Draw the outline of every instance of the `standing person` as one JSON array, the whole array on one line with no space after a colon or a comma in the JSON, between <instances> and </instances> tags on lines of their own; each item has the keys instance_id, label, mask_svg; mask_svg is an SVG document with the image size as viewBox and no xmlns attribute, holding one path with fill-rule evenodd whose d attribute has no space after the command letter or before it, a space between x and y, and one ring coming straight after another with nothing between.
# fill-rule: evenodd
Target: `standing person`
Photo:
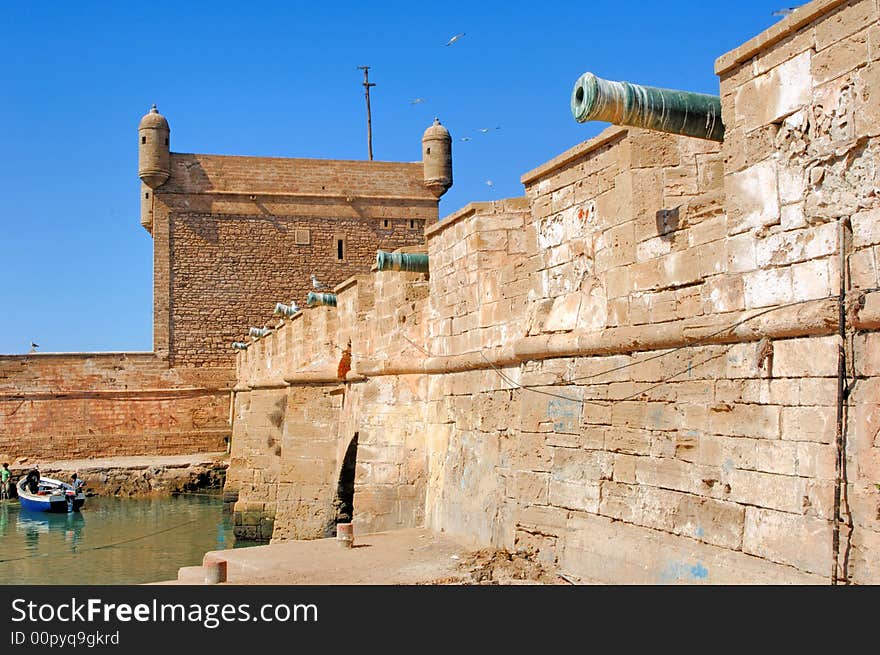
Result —
<instances>
[{"instance_id":1,"label":"standing person","mask_svg":"<svg viewBox=\"0 0 880 655\"><path fill-rule=\"evenodd\" d=\"M0 471L0 499L7 499L11 497L10 491L9 489L11 474L8 467L8 463L4 462Z\"/></svg>"}]
</instances>

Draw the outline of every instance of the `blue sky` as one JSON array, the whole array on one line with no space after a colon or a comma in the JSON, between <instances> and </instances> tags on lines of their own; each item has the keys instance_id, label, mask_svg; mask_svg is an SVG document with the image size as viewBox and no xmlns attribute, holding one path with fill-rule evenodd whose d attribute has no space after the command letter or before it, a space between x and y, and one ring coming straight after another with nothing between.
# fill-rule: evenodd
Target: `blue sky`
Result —
<instances>
[{"instance_id":1,"label":"blue sky","mask_svg":"<svg viewBox=\"0 0 880 655\"><path fill-rule=\"evenodd\" d=\"M374 159L397 161L418 161L422 132L437 115L453 135L454 186L441 200L441 218L470 202L522 195L521 174L601 131L604 123L576 124L569 112L569 95L575 79L587 69L602 77L717 94L714 59L780 20L772 13L787 5L778 1L682 2L333 2L77 2L4 2L0 27L0 265L0 354L24 353L34 340L43 352L152 350L152 239L139 223L136 127L154 101L171 124L171 149L178 152L347 159L367 159L365 112L360 65L371 65ZM449 47L445 42L462 31L466 35Z\"/></svg>"}]
</instances>

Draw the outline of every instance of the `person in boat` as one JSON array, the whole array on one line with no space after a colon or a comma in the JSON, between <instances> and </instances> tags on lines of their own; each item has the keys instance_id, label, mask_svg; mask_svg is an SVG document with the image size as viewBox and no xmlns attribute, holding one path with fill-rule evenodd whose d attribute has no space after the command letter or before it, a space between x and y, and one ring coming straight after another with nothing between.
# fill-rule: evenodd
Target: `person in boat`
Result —
<instances>
[{"instance_id":1,"label":"person in boat","mask_svg":"<svg viewBox=\"0 0 880 655\"><path fill-rule=\"evenodd\" d=\"M10 490L9 492L11 473L8 467L8 462L4 462L0 471L0 498L7 499L11 497Z\"/></svg>"},{"instance_id":2,"label":"person in boat","mask_svg":"<svg viewBox=\"0 0 880 655\"><path fill-rule=\"evenodd\" d=\"M74 472L71 477L71 481L70 483L74 490L74 492L79 493L86 483L81 479L78 476L76 472Z\"/></svg>"},{"instance_id":3,"label":"person in boat","mask_svg":"<svg viewBox=\"0 0 880 655\"><path fill-rule=\"evenodd\" d=\"M33 469L29 471L26 477L26 486L29 492L33 494L37 493L39 489L39 483L41 476L39 469L39 465L35 464Z\"/></svg>"}]
</instances>

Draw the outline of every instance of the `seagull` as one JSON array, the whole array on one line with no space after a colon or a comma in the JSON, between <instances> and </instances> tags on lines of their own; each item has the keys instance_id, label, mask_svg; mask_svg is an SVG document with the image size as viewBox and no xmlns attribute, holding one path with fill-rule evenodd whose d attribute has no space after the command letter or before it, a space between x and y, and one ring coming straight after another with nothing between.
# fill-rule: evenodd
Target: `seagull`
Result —
<instances>
[{"instance_id":1,"label":"seagull","mask_svg":"<svg viewBox=\"0 0 880 655\"><path fill-rule=\"evenodd\" d=\"M420 104L425 102L425 98L416 98L410 101L410 105L415 105Z\"/></svg>"},{"instance_id":2,"label":"seagull","mask_svg":"<svg viewBox=\"0 0 880 655\"><path fill-rule=\"evenodd\" d=\"M31 352L35 352L38 347L39 349L39 345L33 342L31 342Z\"/></svg>"},{"instance_id":3,"label":"seagull","mask_svg":"<svg viewBox=\"0 0 880 655\"><path fill-rule=\"evenodd\" d=\"M796 6L782 9L772 12L772 16L778 16L783 17L789 15L799 7Z\"/></svg>"},{"instance_id":4,"label":"seagull","mask_svg":"<svg viewBox=\"0 0 880 655\"><path fill-rule=\"evenodd\" d=\"M461 137L461 139L460 140L464 142L470 141L471 139L470 137L464 136L466 137Z\"/></svg>"},{"instance_id":5,"label":"seagull","mask_svg":"<svg viewBox=\"0 0 880 655\"><path fill-rule=\"evenodd\" d=\"M462 33L457 34L450 39L445 45L448 46L452 45L454 43L466 35L463 31Z\"/></svg>"},{"instance_id":6,"label":"seagull","mask_svg":"<svg viewBox=\"0 0 880 655\"><path fill-rule=\"evenodd\" d=\"M494 128L487 128L483 127L485 128L478 128L478 131L482 133L486 133L490 132ZM500 126L496 126L493 130L501 130Z\"/></svg>"},{"instance_id":7,"label":"seagull","mask_svg":"<svg viewBox=\"0 0 880 655\"><path fill-rule=\"evenodd\" d=\"M486 180L486 182L487 186L491 187L494 186L494 182L490 179L488 180Z\"/></svg>"},{"instance_id":8,"label":"seagull","mask_svg":"<svg viewBox=\"0 0 880 655\"><path fill-rule=\"evenodd\" d=\"M295 300L291 300L289 304L289 309L290 307L291 312L295 313L301 311L301 309L297 304Z\"/></svg>"},{"instance_id":9,"label":"seagull","mask_svg":"<svg viewBox=\"0 0 880 655\"><path fill-rule=\"evenodd\" d=\"M317 290L326 289L326 285L318 280L315 274L311 274L311 280L313 288Z\"/></svg>"}]
</instances>

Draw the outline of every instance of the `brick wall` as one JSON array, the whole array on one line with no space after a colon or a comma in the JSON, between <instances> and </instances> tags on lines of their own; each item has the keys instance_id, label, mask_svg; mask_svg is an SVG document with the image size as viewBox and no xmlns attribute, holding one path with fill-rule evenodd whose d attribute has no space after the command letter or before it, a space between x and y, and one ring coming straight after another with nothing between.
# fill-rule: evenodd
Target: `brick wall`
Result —
<instances>
[{"instance_id":1,"label":"brick wall","mask_svg":"<svg viewBox=\"0 0 880 655\"><path fill-rule=\"evenodd\" d=\"M21 457L46 461L120 455L164 455L225 451L230 431L228 424L229 389L234 381L230 369L203 369L198 371L173 369L150 353L87 353L83 354L42 354L0 357L0 458L11 463Z\"/></svg>"},{"instance_id":2,"label":"brick wall","mask_svg":"<svg viewBox=\"0 0 880 655\"><path fill-rule=\"evenodd\" d=\"M309 275L314 274L330 288L354 274L367 272L374 262L377 249L389 250L421 240L425 221L416 220L411 228L407 219L394 219L386 229L381 221L278 216L266 217L193 214L171 214L170 221L171 360L178 366L221 365L232 361L231 342L245 340L249 326L262 326L271 320L275 303L295 301L305 307L307 293L313 290ZM297 230L309 230L309 245L299 245L296 241ZM344 259L337 260L337 239L344 239Z\"/></svg>"}]
</instances>

